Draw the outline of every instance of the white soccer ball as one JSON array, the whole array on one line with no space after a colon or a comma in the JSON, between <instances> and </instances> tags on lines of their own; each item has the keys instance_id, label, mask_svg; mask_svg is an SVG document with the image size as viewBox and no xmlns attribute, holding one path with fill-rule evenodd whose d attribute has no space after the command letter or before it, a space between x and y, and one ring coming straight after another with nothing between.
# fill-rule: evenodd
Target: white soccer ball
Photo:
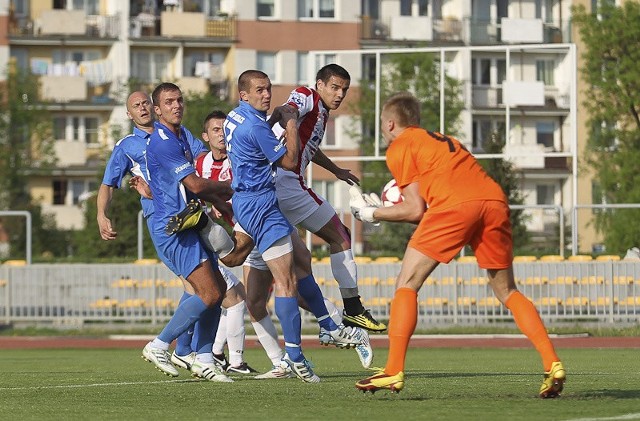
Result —
<instances>
[{"instance_id":1,"label":"white soccer ball","mask_svg":"<svg viewBox=\"0 0 640 421\"><path fill-rule=\"evenodd\" d=\"M395 179L392 179L383 187L381 197L384 206L387 207L403 202L404 199L398 186Z\"/></svg>"}]
</instances>

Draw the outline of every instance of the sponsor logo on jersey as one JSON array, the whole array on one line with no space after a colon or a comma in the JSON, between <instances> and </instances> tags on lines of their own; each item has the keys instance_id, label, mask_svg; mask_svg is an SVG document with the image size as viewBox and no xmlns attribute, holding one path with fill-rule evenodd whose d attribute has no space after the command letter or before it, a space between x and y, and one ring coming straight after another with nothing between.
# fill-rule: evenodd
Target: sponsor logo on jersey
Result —
<instances>
[{"instance_id":1,"label":"sponsor logo on jersey","mask_svg":"<svg viewBox=\"0 0 640 421\"><path fill-rule=\"evenodd\" d=\"M190 163L186 163L174 169L175 174L177 174L181 172L186 169L190 168L191 166L191 164Z\"/></svg>"}]
</instances>

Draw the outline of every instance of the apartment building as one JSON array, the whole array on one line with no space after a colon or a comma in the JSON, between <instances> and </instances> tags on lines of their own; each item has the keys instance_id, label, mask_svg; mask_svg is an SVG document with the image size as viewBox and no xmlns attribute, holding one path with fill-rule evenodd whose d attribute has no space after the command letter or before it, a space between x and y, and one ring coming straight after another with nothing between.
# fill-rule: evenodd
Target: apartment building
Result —
<instances>
[{"instance_id":1,"label":"apartment building","mask_svg":"<svg viewBox=\"0 0 640 421\"><path fill-rule=\"evenodd\" d=\"M523 176L522 188L527 206L558 205L570 213L573 193L572 151L571 85L575 72L566 43L571 43L570 3L557 0L189 0L178 1L60 0L12 0L3 6L7 40L0 47L0 68L10 61L41 76L41 96L52 101L48 107L53 117L59 168L51 174L29 180L33 196L41 199L45 210L55 214L61 228L78 228L83 224L79 205L84 193L94 190L98 161L114 143L113 127L127 126L123 103L131 86L151 87L160 80L176 81L185 91L207 92L227 98L234 98L235 80L243 69L258 68L269 74L274 84L274 105L283 100L294 86L311 83L316 69L325 63L336 61L351 71L353 79L348 101L357 100L359 80L374 77L370 56L338 51L408 47L455 47L460 49L447 54L447 72L463 81L465 105L459 137L477 154L484 153L483 144L495 131L508 139L506 150ZM324 147L329 156L357 156L359 146L346 129L353 123L345 103L336 113L327 130ZM313 168L312 184L338 208L348 209L347 189L322 169ZM530 208L530 230L543 233L559 222L555 210ZM581 249L588 251L597 240L583 223L580 227ZM358 172L356 161L343 163ZM511 48L522 44L541 48ZM582 131L577 149L583 147ZM591 199L583 195L581 204ZM591 183L581 178L580 185Z\"/></svg>"}]
</instances>

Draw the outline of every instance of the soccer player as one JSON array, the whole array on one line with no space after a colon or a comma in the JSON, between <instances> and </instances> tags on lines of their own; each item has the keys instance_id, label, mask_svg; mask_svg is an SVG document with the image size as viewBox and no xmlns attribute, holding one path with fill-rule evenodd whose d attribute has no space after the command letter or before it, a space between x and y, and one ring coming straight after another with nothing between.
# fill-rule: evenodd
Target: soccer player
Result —
<instances>
[{"instance_id":1,"label":"soccer player","mask_svg":"<svg viewBox=\"0 0 640 421\"><path fill-rule=\"evenodd\" d=\"M275 310L282 326L286 352L282 361L303 381L313 383L320 381L303 354L301 347L301 320L297 300L298 292L313 311L323 331L336 342L348 347L357 345L362 341L363 333L360 329L335 325L328 314L321 292L311 274L300 278L296 271L293 254L300 248L301 241L297 233L278 208L273 171L278 166L293 170L298 160L299 146L296 122L297 113L293 113L284 107L276 107L272 117L285 128L286 136L283 144L276 138L266 120L266 113L271 107L271 82L265 73L255 70L249 70L242 73L238 80L240 105L230 112L224 124L225 137L234 177L232 183L234 191L232 204L235 217L244 230L252 237L275 281Z\"/></svg>"},{"instance_id":2,"label":"soccer player","mask_svg":"<svg viewBox=\"0 0 640 421\"><path fill-rule=\"evenodd\" d=\"M323 198L306 185L304 177L308 163L313 162L329 171L339 179L352 185L359 183L359 179L347 169L338 167L320 148L330 111L338 109L347 94L350 84L350 76L346 69L336 64L328 64L317 71L315 88L307 87L299 87L292 91L285 105L298 111L297 127L300 144L300 151L295 167L291 170L280 167L276 169L276 190L278 203L285 216L293 226L300 226L322 238L329 245L332 273L338 283L344 305L343 319L346 326L358 326L374 332L383 332L387 327L374 318L361 302L357 283L357 269L352 250L350 234L330 204ZM276 135L280 133L279 124L274 124Z\"/></svg>"},{"instance_id":3,"label":"soccer player","mask_svg":"<svg viewBox=\"0 0 640 421\"><path fill-rule=\"evenodd\" d=\"M155 244L161 258L175 267L176 273L184 277L193 288L194 294L181 301L174 314L160 334L143 348L143 357L153 363L162 371L170 375L177 375L175 368L171 365L168 350L170 343L197 321L197 331L196 356L191 368L193 375L213 381L232 382L214 363L212 351L213 338L218 326L220 314L220 305L226 289L225 280L218 269L217 256L206 248L200 241L198 233L193 230L184 230L171 235L164 232L168 220L185 208L188 202L199 198L213 203L216 208L223 211L227 209L226 201L232 193L228 184L204 179L195 174L193 158L205 150L202 143L198 146L188 141L192 136L181 124L184 111L184 100L180 89L172 83L162 83L156 87L152 95L155 112L158 118L148 142L146 150L147 170L155 211L150 218L151 231L157 240Z\"/></svg>"},{"instance_id":4,"label":"soccer player","mask_svg":"<svg viewBox=\"0 0 640 421\"><path fill-rule=\"evenodd\" d=\"M465 244L470 244L474 251L479 265L487 270L490 284L496 296L512 313L518 327L531 341L541 356L544 370L544 379L538 395L543 398L554 398L562 391L566 374L534 305L516 289L512 264L512 238L507 199L500 186L488 176L474 158L459 141L449 136L420 129L420 104L412 94L400 93L391 97L384 103L380 117L382 135L389 146L386 155L387 166L402 191L404 202L388 207L368 206L360 193L352 189L351 210L358 219L369 222L388 221L418 223L417 228L408 244L396 283L396 291L392 301L389 328L390 349L386 366L383 371L356 383L357 389L373 392L380 389L389 389L397 392L403 389L405 360L408 344L417 324L417 294L426 279L439 264L451 261Z\"/></svg>"}]
</instances>

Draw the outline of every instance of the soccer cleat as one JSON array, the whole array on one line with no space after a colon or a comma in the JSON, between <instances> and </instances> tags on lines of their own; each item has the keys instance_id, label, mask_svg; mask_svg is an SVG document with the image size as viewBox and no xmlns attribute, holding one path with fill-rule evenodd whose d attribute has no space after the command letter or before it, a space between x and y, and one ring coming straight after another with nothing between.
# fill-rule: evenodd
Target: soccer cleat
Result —
<instances>
[{"instance_id":1,"label":"soccer cleat","mask_svg":"<svg viewBox=\"0 0 640 421\"><path fill-rule=\"evenodd\" d=\"M540 389L539 396L544 399L547 398L554 398L559 396L563 389L566 378L566 372L561 362L557 361L552 364L550 371L544 373L544 378Z\"/></svg>"},{"instance_id":2,"label":"soccer cleat","mask_svg":"<svg viewBox=\"0 0 640 421\"><path fill-rule=\"evenodd\" d=\"M385 331L387 327L384 323L379 322L373 317L368 309L364 309L363 313L353 316L349 315L344 310L342 316L343 322L346 326L359 327L375 333L379 333Z\"/></svg>"},{"instance_id":3,"label":"soccer cleat","mask_svg":"<svg viewBox=\"0 0 640 421\"><path fill-rule=\"evenodd\" d=\"M250 367L245 361L238 366L233 366L229 365L226 369L226 373L235 374L241 374L245 375L255 373L258 371Z\"/></svg>"},{"instance_id":4,"label":"soccer cleat","mask_svg":"<svg viewBox=\"0 0 640 421\"><path fill-rule=\"evenodd\" d=\"M201 217L204 215L201 204L193 199L187 203L185 208L177 214L171 217L165 227L165 233L168 235L172 235L180 231L195 227L201 223Z\"/></svg>"},{"instance_id":5,"label":"soccer cleat","mask_svg":"<svg viewBox=\"0 0 640 421\"><path fill-rule=\"evenodd\" d=\"M364 342L368 343L368 336L365 331L357 327L347 327L342 324L335 330L331 331L321 327L319 335L320 343L325 346L332 345L332 344L339 348L348 349L364 343Z\"/></svg>"},{"instance_id":6,"label":"soccer cleat","mask_svg":"<svg viewBox=\"0 0 640 421\"><path fill-rule=\"evenodd\" d=\"M229 363L226 358L226 357L224 353L222 354L213 354L213 356L214 364L219 367L222 371L226 371L229 367Z\"/></svg>"},{"instance_id":7,"label":"soccer cleat","mask_svg":"<svg viewBox=\"0 0 640 421\"><path fill-rule=\"evenodd\" d=\"M368 333L362 329L362 342L354 347L362 365L366 369L370 368L374 356L372 347L371 347Z\"/></svg>"},{"instance_id":8,"label":"soccer cleat","mask_svg":"<svg viewBox=\"0 0 640 421\"><path fill-rule=\"evenodd\" d=\"M196 354L194 351L189 354L184 356L178 356L174 350L171 356L170 360L175 366L180 367L186 370L190 370L193 363L194 363Z\"/></svg>"},{"instance_id":9,"label":"soccer cleat","mask_svg":"<svg viewBox=\"0 0 640 421\"><path fill-rule=\"evenodd\" d=\"M170 360L170 356L168 350L153 347L150 341L143 349L142 354L142 358L149 362L153 363L156 367L159 370L165 374L176 378L179 374L175 367L171 364Z\"/></svg>"},{"instance_id":10,"label":"soccer cleat","mask_svg":"<svg viewBox=\"0 0 640 421\"><path fill-rule=\"evenodd\" d=\"M221 369L214 363L205 363L195 360L191 367L192 376L195 377L204 379L215 382L233 382L233 380L225 375Z\"/></svg>"},{"instance_id":11,"label":"soccer cleat","mask_svg":"<svg viewBox=\"0 0 640 421\"><path fill-rule=\"evenodd\" d=\"M273 366L272 369L262 374L255 376L254 379L273 379L290 378L292 374L291 369L287 366L288 367L278 366Z\"/></svg>"},{"instance_id":12,"label":"soccer cleat","mask_svg":"<svg viewBox=\"0 0 640 421\"><path fill-rule=\"evenodd\" d=\"M372 376L356 382L356 388L366 393L368 391L374 394L377 390L388 389L392 392L399 393L404 387L404 373L400 372L395 375L388 375L383 371L380 372Z\"/></svg>"},{"instance_id":13,"label":"soccer cleat","mask_svg":"<svg viewBox=\"0 0 640 421\"><path fill-rule=\"evenodd\" d=\"M305 382L310 383L316 383L320 382L320 378L313 372L312 367L310 362L304 359L300 362L295 362L291 360L287 354L285 354L281 361L281 368L289 368L292 373Z\"/></svg>"}]
</instances>

